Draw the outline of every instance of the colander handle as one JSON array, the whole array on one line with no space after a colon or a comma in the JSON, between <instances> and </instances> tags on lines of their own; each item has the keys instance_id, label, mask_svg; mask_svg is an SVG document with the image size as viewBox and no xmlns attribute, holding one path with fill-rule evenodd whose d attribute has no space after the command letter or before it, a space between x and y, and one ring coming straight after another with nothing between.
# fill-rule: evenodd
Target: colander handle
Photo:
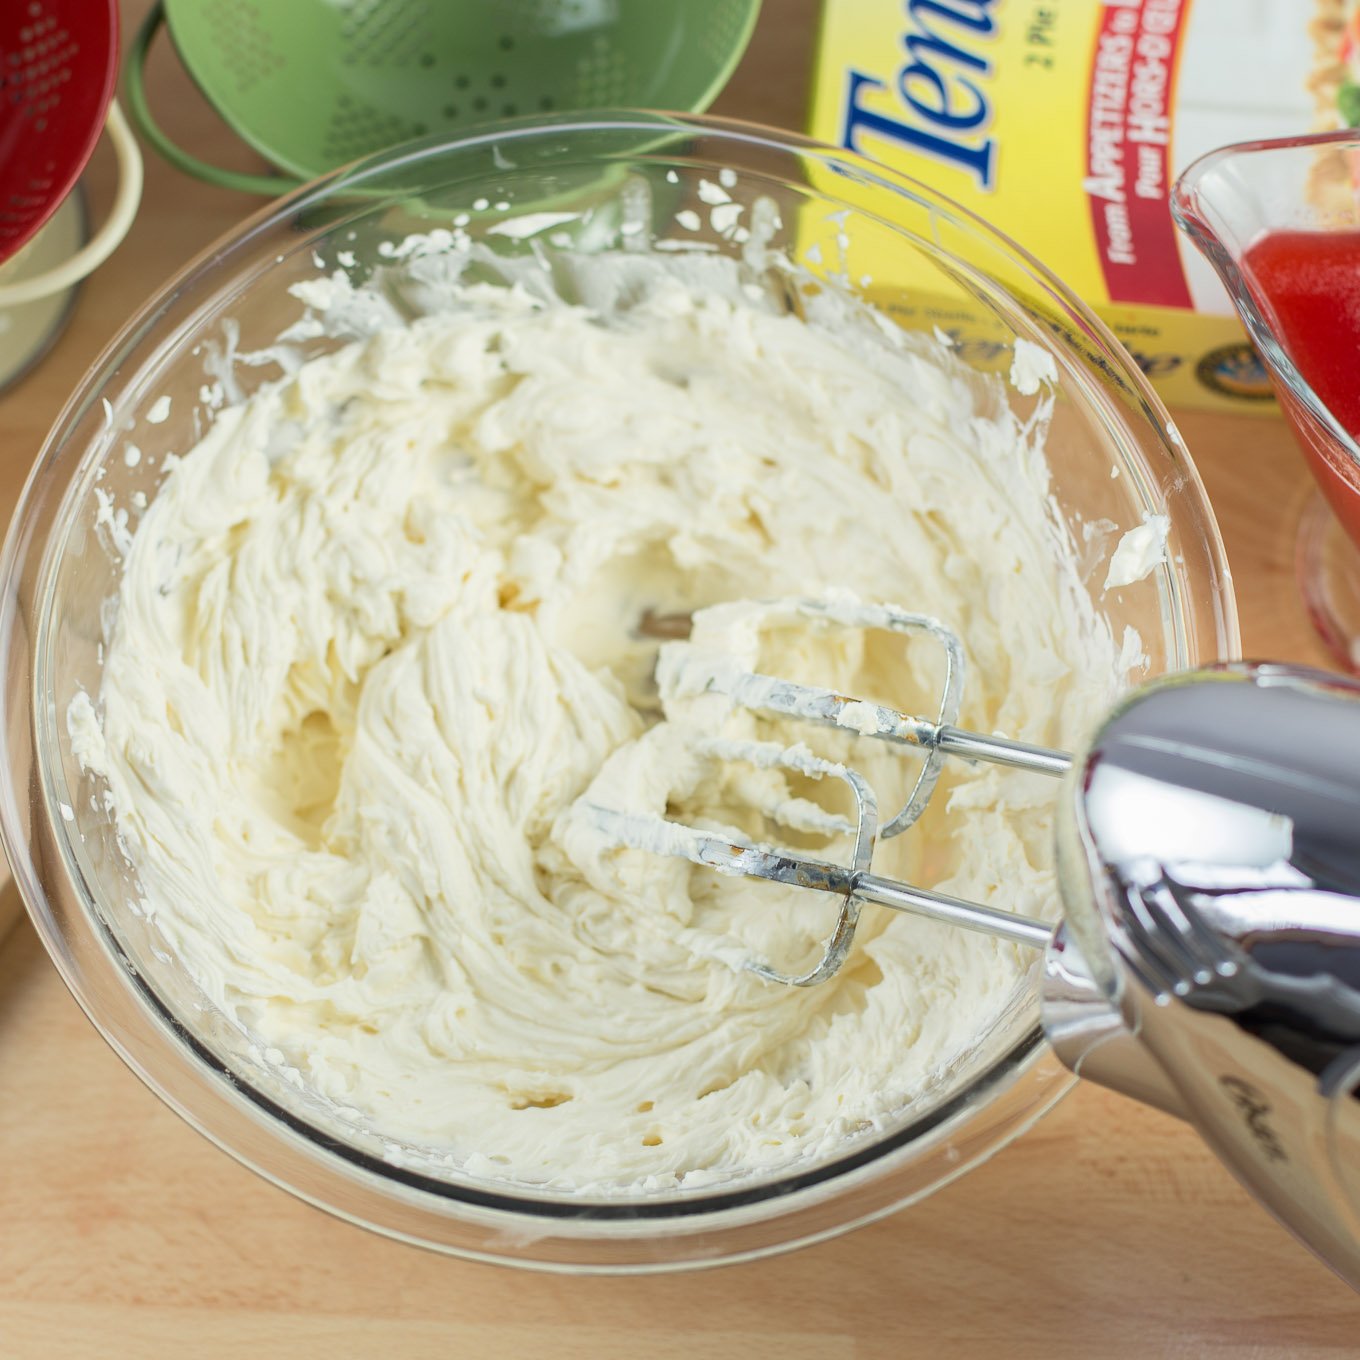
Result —
<instances>
[{"instance_id":1,"label":"colander handle","mask_svg":"<svg viewBox=\"0 0 1360 1360\"><path fill-rule=\"evenodd\" d=\"M119 182L114 202L101 228L81 249L60 264L40 274L0 287L0 308L9 308L30 303L70 286L84 278L102 263L124 239L135 217L141 198L143 183L143 162L135 140L117 101L110 104L105 127L118 160Z\"/></svg>"},{"instance_id":2,"label":"colander handle","mask_svg":"<svg viewBox=\"0 0 1360 1360\"><path fill-rule=\"evenodd\" d=\"M165 20L163 0L157 0L139 29L128 53L124 78L124 90L132 120L144 138L167 160L181 170L211 184L248 193L276 197L301 185L305 181L282 174L262 175L230 170L201 160L172 141L154 119L147 98L145 80L145 64L151 44Z\"/></svg>"}]
</instances>

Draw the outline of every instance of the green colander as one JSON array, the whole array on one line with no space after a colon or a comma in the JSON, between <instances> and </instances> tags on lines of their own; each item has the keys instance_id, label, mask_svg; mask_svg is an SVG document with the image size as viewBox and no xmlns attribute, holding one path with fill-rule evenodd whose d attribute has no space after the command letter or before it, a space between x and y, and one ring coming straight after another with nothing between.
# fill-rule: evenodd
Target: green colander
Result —
<instances>
[{"instance_id":1,"label":"green colander","mask_svg":"<svg viewBox=\"0 0 1360 1360\"><path fill-rule=\"evenodd\" d=\"M754 26L760 0L162 0L151 10L129 54L126 82L129 109L145 138L177 167L215 184L273 195L292 187L288 175L303 181L400 142L520 115L621 106L700 112L711 103L739 61ZM151 116L143 76L148 49L161 22L167 22L181 61L229 127L284 174L267 177L231 171L204 162L173 142Z\"/></svg>"}]
</instances>

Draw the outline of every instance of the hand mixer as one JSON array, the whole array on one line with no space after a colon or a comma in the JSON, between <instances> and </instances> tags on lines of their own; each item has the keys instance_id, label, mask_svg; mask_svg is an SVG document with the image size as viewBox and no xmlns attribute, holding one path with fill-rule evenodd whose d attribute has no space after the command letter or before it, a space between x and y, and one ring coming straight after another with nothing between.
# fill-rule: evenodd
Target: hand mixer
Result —
<instances>
[{"instance_id":1,"label":"hand mixer","mask_svg":"<svg viewBox=\"0 0 1360 1360\"><path fill-rule=\"evenodd\" d=\"M735 757L846 783L856 801L854 820L824 816L819 829L846 831L854 844L846 863L833 862L627 810L590 807L604 834L622 846L679 856L714 869L840 896L839 915L817 965L793 976L759 960L747 966L768 980L809 987L834 976L850 950L862 906L871 902L1043 949L1042 1027L1059 1057L1072 1071L1189 1120L1248 1189L1354 1287L1360 1288L1360 681L1280 664L1231 664L1165 677L1131 693L1107 717L1079 757L958 728L965 665L958 637L935 619L885 606L794 599L766 606L768 618L826 628L882 629L928 640L942 649L944 678L939 709L930 719L741 668L730 658L693 655L669 676L671 692L723 694L733 706L840 729L919 752L922 767L904 807L879 830L874 791L857 771L798 747L704 739L703 754L718 761ZM947 757L1001 764L1065 779L1057 817L1057 859L1065 920L1058 927L872 874L875 843L905 831L923 814Z\"/></svg>"}]
</instances>

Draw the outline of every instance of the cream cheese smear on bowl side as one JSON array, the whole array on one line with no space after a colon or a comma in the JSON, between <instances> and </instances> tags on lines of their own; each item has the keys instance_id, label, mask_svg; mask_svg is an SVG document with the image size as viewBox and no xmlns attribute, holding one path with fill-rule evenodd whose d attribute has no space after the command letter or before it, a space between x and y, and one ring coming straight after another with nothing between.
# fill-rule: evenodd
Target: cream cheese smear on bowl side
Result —
<instances>
[{"instance_id":1,"label":"cream cheese smear on bowl side","mask_svg":"<svg viewBox=\"0 0 1360 1360\"><path fill-rule=\"evenodd\" d=\"M845 593L939 616L964 638L970 671L963 722L1047 745L1076 742L1120 687L1119 653L1052 510L1043 443L1054 367L1044 352L1017 357L1018 387L1040 393L1026 419L1011 412L1003 380L971 373L940 340L905 333L833 288L807 286L794 312L723 258L642 253L575 261L576 302L537 287L470 282L446 269L444 305L414 322L390 317L341 275L298 289L314 313L369 307L367 332L222 410L195 448L171 465L127 544L99 692L78 695L65 717L81 765L103 778L122 841L167 948L212 1002L307 1088L368 1127L478 1177L606 1195L709 1184L823 1157L892 1121L940 1082L1013 996L1033 959L1017 946L871 908L847 966L828 984L803 990L763 981L742 966L755 955L795 968L818 948L834 902L607 844L573 810L581 798L759 834L750 809L765 797L814 797L786 772L696 763L690 752L701 701L660 692L647 616L694 615L695 635L776 674L931 713L935 659L881 638L756 628L738 601ZM1051 917L1058 901L1050 847L1053 786L1023 772L951 762L929 813L911 833L881 846L875 869L986 903ZM853 763L889 791L915 768L894 752L861 741ZM738 711L721 720L734 736L805 740L807 731Z\"/></svg>"}]
</instances>

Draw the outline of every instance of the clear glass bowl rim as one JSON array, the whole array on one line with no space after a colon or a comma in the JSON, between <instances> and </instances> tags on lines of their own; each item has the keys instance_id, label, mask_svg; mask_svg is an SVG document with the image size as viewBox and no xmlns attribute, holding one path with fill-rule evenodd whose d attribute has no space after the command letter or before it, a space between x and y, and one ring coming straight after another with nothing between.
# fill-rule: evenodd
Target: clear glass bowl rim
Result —
<instances>
[{"instance_id":1,"label":"clear glass bowl rim","mask_svg":"<svg viewBox=\"0 0 1360 1360\"><path fill-rule=\"evenodd\" d=\"M835 1161L747 1188L698 1192L661 1203L632 1200L578 1201L571 1207L522 1193L484 1194L382 1164L285 1114L207 1057L119 955L111 935L95 942L104 962L116 967L136 1010L114 1014L86 977L51 912L25 837L19 800L30 793L15 782L11 755L17 717L24 738L33 741L32 708L37 701L31 683L27 694L0 693L0 749L7 775L0 783L0 835L30 916L69 990L101 1034L148 1086L201 1133L263 1176L329 1211L406 1240L423 1240L351 1211L277 1173L218 1133L148 1068L147 1055L169 1043L181 1067L230 1084L275 1139L303 1140L332 1175L378 1178L370 1188L396 1197L438 1202L446 1212L489 1210L569 1230L576 1226L607 1236L611 1225L624 1235L684 1219L689 1230L708 1222L715 1229L757 1210L778 1216L810 1198L820 1199L944 1128L954 1119L975 1117L979 1098L1044 1072L1045 1090L1031 1101L1024 1119L1012 1118L984 1149L927 1188L822 1231L746 1252L723 1253L722 1260L758 1255L849 1228L930 1192L1013 1139L1059 1099L1076 1080L1056 1066L1036 1025L972 1083L936 1110ZM435 155L513 144L517 139L611 130L665 138L686 136L789 153L826 168L842 167L918 202L970 232L1018 267L1081 328L1084 341L1098 348L1155 429L1202 515L1217 652L1226 659L1239 655L1238 621L1223 544L1201 481L1154 390L1102 322L1035 258L978 216L920 182L863 157L796 134L708 116L620 111L516 120L451 138L427 138L319 178L249 216L188 263L132 316L96 359L61 411L25 483L0 558L0 654L7 662L14 645L19 579L30 550L52 551L52 537L34 546L29 516L75 432L127 355L146 340L172 302L218 274L223 281L253 239L327 199L364 193L364 182ZM425 1241L425 1245L485 1259L510 1259L448 1243ZM43 755L34 755L40 778ZM669 1268L702 1262L675 1261Z\"/></svg>"}]
</instances>

